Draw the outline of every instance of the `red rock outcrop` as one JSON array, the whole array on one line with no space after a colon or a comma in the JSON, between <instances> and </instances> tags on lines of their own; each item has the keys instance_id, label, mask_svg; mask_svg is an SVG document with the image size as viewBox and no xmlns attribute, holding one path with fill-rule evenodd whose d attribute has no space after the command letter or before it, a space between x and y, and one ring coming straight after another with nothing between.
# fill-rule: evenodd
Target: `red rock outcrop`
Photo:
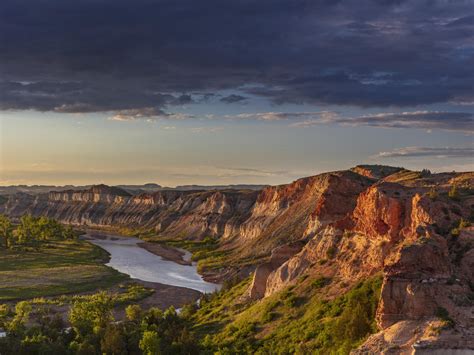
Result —
<instances>
[{"instance_id":1,"label":"red rock outcrop","mask_svg":"<svg viewBox=\"0 0 474 355\"><path fill-rule=\"evenodd\" d=\"M0 206L0 211L14 217L27 213L52 217L68 223L98 226L123 226L154 230L160 235L199 238L209 235L220 237L221 247L229 251L229 257L239 260L253 260L257 269L248 295L253 299L269 296L295 282L304 274L329 276L349 286L364 278L377 274L383 275L381 297L377 312L377 322L382 329L394 328L398 322L422 322L434 318L439 307L446 310L462 329L474 328L474 230L463 225L459 233L450 234L461 220L471 220L474 208L473 173L424 174L393 168L363 166L347 171L328 173L300 179L290 184L265 188L260 191L166 191L132 196L123 190L101 186L84 191L70 191L33 196L22 194L11 196L6 204ZM461 191L459 197L449 198L447 192L454 183ZM437 193L429 197L427 192L436 187Z\"/></svg>"},{"instance_id":2,"label":"red rock outcrop","mask_svg":"<svg viewBox=\"0 0 474 355\"><path fill-rule=\"evenodd\" d=\"M290 258L300 251L304 244L300 242L296 242L290 244L281 246L274 249L268 262L258 265L254 273L252 282L249 288L247 297L253 300L260 299L264 297L267 291L266 289L268 276Z\"/></svg>"},{"instance_id":3,"label":"red rock outcrop","mask_svg":"<svg viewBox=\"0 0 474 355\"><path fill-rule=\"evenodd\" d=\"M377 182L360 193L349 217L342 218L343 222L325 223L318 219L318 228L304 248L268 275L265 284L265 297L297 281L299 277L308 272L314 275L328 275L349 284L366 277L383 273L383 282L380 301L377 312L377 320L380 327L385 329L401 321L428 321L434 318L440 308L445 309L461 328L474 329L474 234L471 228L462 229L459 237L450 236L450 231L463 217L466 221L472 212L472 202L469 193L458 199L452 199L444 195L432 199L427 196L428 188L409 187L393 183Z\"/></svg>"}]
</instances>

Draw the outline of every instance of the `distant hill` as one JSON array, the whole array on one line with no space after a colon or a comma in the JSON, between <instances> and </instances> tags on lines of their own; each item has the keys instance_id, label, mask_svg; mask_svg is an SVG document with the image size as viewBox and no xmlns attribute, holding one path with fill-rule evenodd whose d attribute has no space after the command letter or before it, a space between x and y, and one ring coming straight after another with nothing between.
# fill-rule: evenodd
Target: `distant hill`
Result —
<instances>
[{"instance_id":1,"label":"distant hill","mask_svg":"<svg viewBox=\"0 0 474 355\"><path fill-rule=\"evenodd\" d=\"M270 185L261 185L241 184L236 185L208 185L210 186L202 185L185 185L177 186L174 188L162 188L165 189L171 189L183 191L196 190L252 190L260 190Z\"/></svg>"},{"instance_id":2,"label":"distant hill","mask_svg":"<svg viewBox=\"0 0 474 355\"><path fill-rule=\"evenodd\" d=\"M425 335L429 334L430 348L446 354L445 343L457 349L473 349L474 270L474 172L432 173L428 170L412 171L401 168L377 165L360 165L354 168L300 178L288 184L267 187L257 191L250 190L254 185L205 186L191 185L171 189L154 186L158 191L132 195L124 187L96 185L83 191L69 190L33 196L23 193L0 198L0 212L15 220L26 214L49 217L70 225L126 230L145 237L150 242L172 241L178 245L194 247L199 272L206 280L220 283L245 278L239 285L228 284L218 296L208 298L190 318L196 326L213 327L216 350L224 341L232 347L230 353L294 353L293 344L305 344L301 354L334 353L331 349L340 348L340 353L348 354L351 347L362 347L355 354L412 353L412 345L425 346ZM252 345L252 351L239 351L240 341L235 335L252 339L267 333ZM127 187L140 191L145 185ZM350 336L348 345L342 340L346 334Z\"/></svg>"},{"instance_id":3,"label":"distant hill","mask_svg":"<svg viewBox=\"0 0 474 355\"><path fill-rule=\"evenodd\" d=\"M206 191L213 190L260 190L269 185L251 185L247 184L229 185L213 185L209 186L203 185L183 185L175 187L164 187L155 183L147 183L142 185L128 184L114 185L117 187L126 191L131 194L136 195L143 193L149 193L162 190L193 191L194 190ZM21 192L35 195L55 191L57 192L75 190L73 191L85 190L90 188L95 185L66 185L62 186L48 185L11 185L9 186L0 186L0 195L9 195L19 193Z\"/></svg>"}]
</instances>

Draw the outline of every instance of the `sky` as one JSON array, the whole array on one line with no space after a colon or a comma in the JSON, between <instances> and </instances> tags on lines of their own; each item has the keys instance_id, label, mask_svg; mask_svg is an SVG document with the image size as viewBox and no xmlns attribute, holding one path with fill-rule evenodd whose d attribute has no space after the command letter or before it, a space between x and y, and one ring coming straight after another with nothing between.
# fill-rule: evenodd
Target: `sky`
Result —
<instances>
[{"instance_id":1,"label":"sky","mask_svg":"<svg viewBox=\"0 0 474 355\"><path fill-rule=\"evenodd\" d=\"M167 186L190 184L278 184L326 171L346 169L359 164L382 164L437 171L474 171L474 0L311 0L227 0L80 0L1 0L0 5L0 185L27 184L138 184L152 182Z\"/></svg>"}]
</instances>

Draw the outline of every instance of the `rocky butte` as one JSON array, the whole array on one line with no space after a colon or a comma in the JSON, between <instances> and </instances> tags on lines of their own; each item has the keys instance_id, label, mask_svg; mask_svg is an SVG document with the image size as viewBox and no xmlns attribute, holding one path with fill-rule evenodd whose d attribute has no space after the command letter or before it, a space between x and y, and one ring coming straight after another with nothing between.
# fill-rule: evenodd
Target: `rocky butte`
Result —
<instances>
[{"instance_id":1,"label":"rocky butte","mask_svg":"<svg viewBox=\"0 0 474 355\"><path fill-rule=\"evenodd\" d=\"M440 355L460 348L467 353L474 351L474 227L469 226L474 220L474 172L433 174L428 171L417 172L395 167L363 165L348 170L332 172L304 178L285 185L264 187L260 190L163 190L135 195L119 188L100 185L81 191L64 191L33 195L22 193L11 195L0 208L0 212L16 218L26 213L52 217L69 224L99 227L124 227L144 231L151 231L157 235L172 238L202 239L207 236L218 238L220 251L225 255L225 263L217 269L201 270L208 279L218 280L232 275L242 277L252 274L253 279L245 295L245 299L257 301L298 282L304 274L311 280L322 276L335 280L324 289L328 299L347 291L359 281L375 275L382 275L383 281L376 316L379 332L371 336L354 352L358 353L407 352L437 351ZM454 327L438 327L439 323L448 320Z\"/></svg>"}]
</instances>

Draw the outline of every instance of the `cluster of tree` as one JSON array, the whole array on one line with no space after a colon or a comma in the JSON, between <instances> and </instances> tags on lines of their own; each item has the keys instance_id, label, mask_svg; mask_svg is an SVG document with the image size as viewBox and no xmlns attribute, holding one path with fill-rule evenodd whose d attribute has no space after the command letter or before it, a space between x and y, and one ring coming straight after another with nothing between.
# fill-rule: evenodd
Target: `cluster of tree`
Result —
<instances>
[{"instance_id":1,"label":"cluster of tree","mask_svg":"<svg viewBox=\"0 0 474 355\"><path fill-rule=\"evenodd\" d=\"M70 226L65 227L55 220L47 217L34 217L30 215L22 216L18 225L14 225L8 217L4 215L0 215L0 237L1 243L0 245L7 249L11 248L16 245L33 245L40 241L74 239L76 235Z\"/></svg>"},{"instance_id":2,"label":"cluster of tree","mask_svg":"<svg viewBox=\"0 0 474 355\"><path fill-rule=\"evenodd\" d=\"M8 310L0 311L0 327L3 318L3 326L7 333L6 337L0 339L0 348L3 354L84 354L90 355L99 354L144 354L148 355L163 354L198 354L200 350L197 342L190 331L190 324L171 307L164 312L157 308L152 308L144 312L139 305L129 305L126 309L126 319L121 321L115 321L113 314L114 303L110 295L103 292L92 296L86 300L75 302L72 306L69 315L70 328L59 316L52 316L45 307L37 320L30 316L32 309L31 305L25 301L17 303L14 313L10 315Z\"/></svg>"},{"instance_id":3,"label":"cluster of tree","mask_svg":"<svg viewBox=\"0 0 474 355\"><path fill-rule=\"evenodd\" d=\"M421 174L420 172L421 177L425 177L423 178L430 177L432 175L431 171L428 169L422 169Z\"/></svg>"}]
</instances>

